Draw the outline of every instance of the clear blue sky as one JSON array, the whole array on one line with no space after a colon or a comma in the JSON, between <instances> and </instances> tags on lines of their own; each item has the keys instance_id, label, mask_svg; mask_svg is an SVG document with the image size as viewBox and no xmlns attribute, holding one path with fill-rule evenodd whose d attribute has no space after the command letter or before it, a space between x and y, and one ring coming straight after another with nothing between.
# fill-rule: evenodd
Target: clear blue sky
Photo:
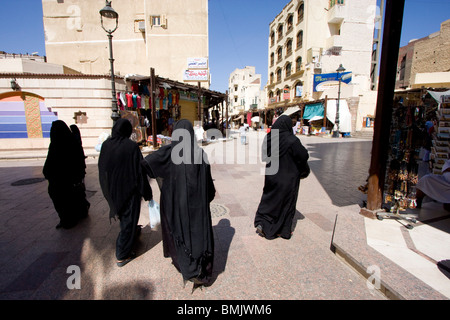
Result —
<instances>
[{"instance_id":1,"label":"clear blue sky","mask_svg":"<svg viewBox=\"0 0 450 320\"><path fill-rule=\"evenodd\" d=\"M212 78L211 89L223 92L227 90L229 74L237 68L242 68L246 66L256 66L256 72L262 75L262 84L267 82L268 46L269 24L290 0L209 0L209 49L210 67ZM31 53L36 52L40 55L45 55L45 51L41 0L0 0L0 51L5 51L11 53ZM406 0L404 13L401 46L406 45L409 40L426 36L440 30L440 23L450 18L450 0Z\"/></svg>"}]
</instances>

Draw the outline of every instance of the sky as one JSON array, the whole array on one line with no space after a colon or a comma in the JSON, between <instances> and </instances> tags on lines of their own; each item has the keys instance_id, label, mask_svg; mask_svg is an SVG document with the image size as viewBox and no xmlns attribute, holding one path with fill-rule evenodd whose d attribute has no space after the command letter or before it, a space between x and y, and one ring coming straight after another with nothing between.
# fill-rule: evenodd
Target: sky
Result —
<instances>
[{"instance_id":1,"label":"sky","mask_svg":"<svg viewBox=\"0 0 450 320\"><path fill-rule=\"evenodd\" d=\"M209 61L211 77L211 90L219 91L224 93L228 88L228 77L237 68L243 68L247 66L254 66L257 74L262 74L262 88L267 81L269 24L290 0L209 0ZM45 55L45 48L42 13L42 0L0 0L0 51L11 53L32 53L36 52L40 55ZM405 5L400 46L406 45L410 40L421 38L440 30L440 24L444 21L450 19L450 0L405 0Z\"/></svg>"}]
</instances>

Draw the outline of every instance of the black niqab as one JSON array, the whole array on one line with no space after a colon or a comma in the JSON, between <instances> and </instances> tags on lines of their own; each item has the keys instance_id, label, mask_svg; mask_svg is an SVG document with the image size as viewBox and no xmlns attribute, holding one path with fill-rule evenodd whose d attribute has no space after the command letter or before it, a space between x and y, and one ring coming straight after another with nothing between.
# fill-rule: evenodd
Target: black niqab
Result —
<instances>
[{"instance_id":1,"label":"black niqab","mask_svg":"<svg viewBox=\"0 0 450 320\"><path fill-rule=\"evenodd\" d=\"M278 150L278 156L281 157L285 154L291 145L298 139L294 136L292 127L293 127L291 118L285 115L281 115L276 121L271 128L271 130L264 139L263 144L263 161L267 158L264 156L271 157L273 152L274 156Z\"/></svg>"},{"instance_id":2,"label":"black niqab","mask_svg":"<svg viewBox=\"0 0 450 320\"><path fill-rule=\"evenodd\" d=\"M140 163L143 157L138 144L129 139L132 132L132 126L129 120L121 118L116 123L112 129L112 136L102 143L98 164L99 172L99 179L102 191L110 207L110 219L120 215L121 210L130 198L133 193L139 193L146 200L150 200L152 197L151 189L149 185L148 180L141 168Z\"/></svg>"},{"instance_id":3,"label":"black niqab","mask_svg":"<svg viewBox=\"0 0 450 320\"><path fill-rule=\"evenodd\" d=\"M47 180L58 181L64 181L70 184L81 182L85 175L85 168L86 168L83 149L74 138L70 129L64 121L60 120L52 121L52 125L50 131L50 143L46 160L43 169L43 174Z\"/></svg>"},{"instance_id":4,"label":"black niqab","mask_svg":"<svg viewBox=\"0 0 450 320\"><path fill-rule=\"evenodd\" d=\"M279 236L288 239L291 237L292 223L296 210L296 205L299 191L300 179L306 176L309 172L309 167L307 161L309 157L308 152L297 137L293 134L292 125L292 120L287 116L280 116L274 124L270 133L269 132L264 139L262 159L267 162L263 193L256 214L254 223L255 227L261 226L264 234L267 239L273 239ZM271 168L269 175L267 170L272 164L272 163L278 152L278 167L276 172ZM277 134L278 139L274 138Z\"/></svg>"},{"instance_id":5,"label":"black niqab","mask_svg":"<svg viewBox=\"0 0 450 320\"><path fill-rule=\"evenodd\" d=\"M215 190L207 157L203 150L197 145L192 124L187 120L180 120L174 126L171 145L165 146L146 157L142 164L151 178L163 178L160 204L161 216L161 224L163 236L164 257L171 257L174 265L182 273L184 280L191 280L197 283L206 283L212 272L214 246L210 208L209 204L214 198Z\"/></svg>"}]
</instances>

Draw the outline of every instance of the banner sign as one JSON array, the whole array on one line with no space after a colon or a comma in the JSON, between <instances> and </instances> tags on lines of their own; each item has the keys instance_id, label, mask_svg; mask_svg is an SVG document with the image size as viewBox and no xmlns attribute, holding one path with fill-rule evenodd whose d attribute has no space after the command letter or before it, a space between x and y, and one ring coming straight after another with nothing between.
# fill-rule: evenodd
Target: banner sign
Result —
<instances>
[{"instance_id":1,"label":"banner sign","mask_svg":"<svg viewBox=\"0 0 450 320\"><path fill-rule=\"evenodd\" d=\"M207 69L208 67L208 59L206 58L188 58L187 61L188 69Z\"/></svg>"},{"instance_id":2,"label":"banner sign","mask_svg":"<svg viewBox=\"0 0 450 320\"><path fill-rule=\"evenodd\" d=\"M208 70L185 70L184 74L183 75L183 80L186 81L208 81L208 77L209 73Z\"/></svg>"},{"instance_id":3,"label":"banner sign","mask_svg":"<svg viewBox=\"0 0 450 320\"><path fill-rule=\"evenodd\" d=\"M314 92L323 91L327 89L334 88L338 86L339 82L338 73L330 73L326 74L316 74L314 75L313 86L313 90ZM339 77L341 78L341 84L343 83L348 84L351 82L352 76L352 72L346 72L342 73L339 73Z\"/></svg>"}]
</instances>

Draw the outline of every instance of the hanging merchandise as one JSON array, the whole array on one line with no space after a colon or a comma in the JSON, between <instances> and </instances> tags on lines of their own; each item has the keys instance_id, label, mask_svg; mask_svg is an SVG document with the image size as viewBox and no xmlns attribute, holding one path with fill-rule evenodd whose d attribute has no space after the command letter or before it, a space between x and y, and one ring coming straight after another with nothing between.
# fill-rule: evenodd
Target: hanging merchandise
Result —
<instances>
[{"instance_id":1,"label":"hanging merchandise","mask_svg":"<svg viewBox=\"0 0 450 320\"><path fill-rule=\"evenodd\" d=\"M131 109L133 105L133 103L132 94L128 92L127 94L126 92L126 96L127 104L128 109Z\"/></svg>"},{"instance_id":2,"label":"hanging merchandise","mask_svg":"<svg viewBox=\"0 0 450 320\"><path fill-rule=\"evenodd\" d=\"M441 102L439 106L439 110L436 111L436 129L432 133L432 138L431 157L433 161L433 174L442 174L442 168L445 163L449 158L450 154L450 95L441 95Z\"/></svg>"},{"instance_id":3,"label":"hanging merchandise","mask_svg":"<svg viewBox=\"0 0 450 320\"><path fill-rule=\"evenodd\" d=\"M416 193L415 186L418 180L418 166L419 154L424 143L424 134L421 128L424 122L423 118L413 116L419 114L418 109L425 107L416 105L406 106L399 102L393 109L390 142L390 150L388 163L387 167L385 201L390 206L391 212L397 213L400 211L404 211L408 208L416 208Z\"/></svg>"},{"instance_id":4,"label":"hanging merchandise","mask_svg":"<svg viewBox=\"0 0 450 320\"><path fill-rule=\"evenodd\" d=\"M437 115L438 119L446 119L442 115L445 111L441 110L437 111L439 107L435 100L431 99L420 90L411 89L413 90L396 93L395 101L392 114L391 131L389 142L390 147L386 169L384 200L386 206L394 213L399 213L409 208L411 209L417 207L416 194L416 185L419 179L419 164L421 164L420 176L425 174L424 170L431 170L431 164L436 165L437 145L442 143L439 139L438 130L433 123ZM445 142L447 149L439 149L447 152L445 156L448 156L448 138ZM435 154L430 157L430 152ZM450 108L449 110L449 121L450 119Z\"/></svg>"}]
</instances>

